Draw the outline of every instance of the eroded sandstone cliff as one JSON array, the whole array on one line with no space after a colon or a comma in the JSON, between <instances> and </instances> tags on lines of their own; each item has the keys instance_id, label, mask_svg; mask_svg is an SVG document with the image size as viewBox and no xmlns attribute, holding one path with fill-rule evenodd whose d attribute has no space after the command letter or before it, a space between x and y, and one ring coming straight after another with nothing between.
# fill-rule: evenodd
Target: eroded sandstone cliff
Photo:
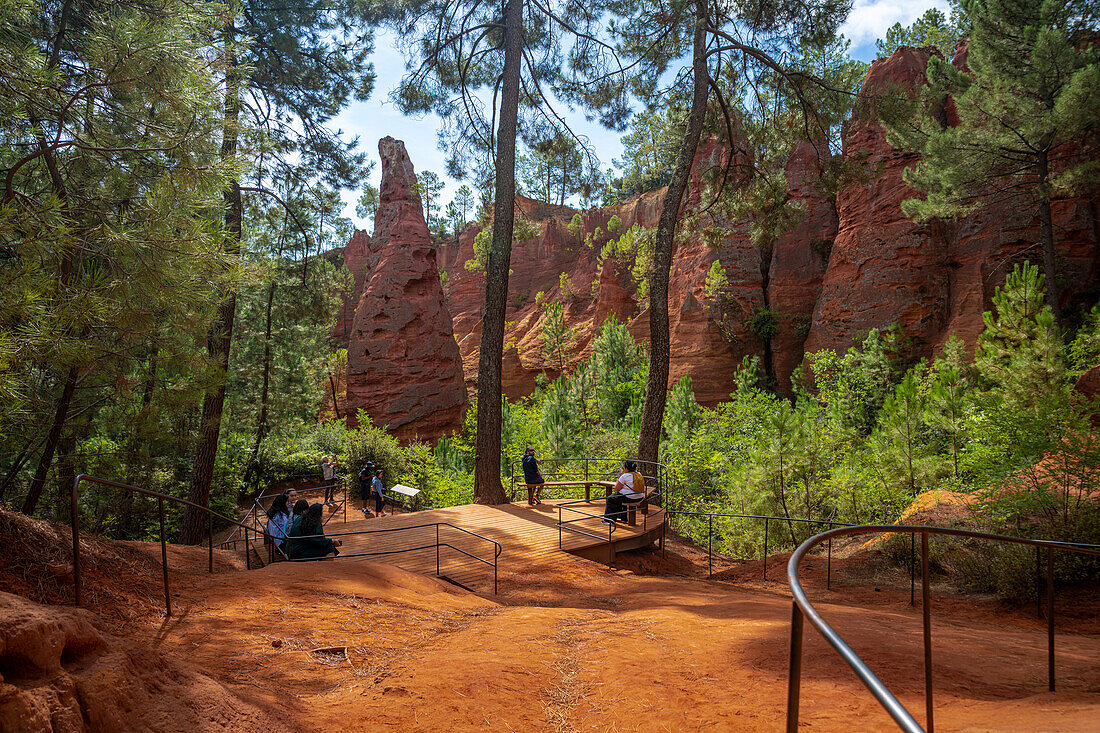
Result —
<instances>
[{"instance_id":1,"label":"eroded sandstone cliff","mask_svg":"<svg viewBox=\"0 0 1100 733\"><path fill-rule=\"evenodd\" d=\"M425 222L414 171L403 142L387 137L378 142L383 171L374 233L362 258L363 291L358 300L349 340L346 407L351 425L356 423L355 409L364 409L377 426L387 426L399 439L434 438L460 426L466 401L461 358L454 337L451 315L445 303L436 262L436 253Z\"/></svg>"},{"instance_id":2,"label":"eroded sandstone cliff","mask_svg":"<svg viewBox=\"0 0 1100 733\"><path fill-rule=\"evenodd\" d=\"M675 255L670 281L671 351L670 385L690 374L697 399L708 406L729 398L733 373L744 355L761 355L781 390L789 389L791 375L806 353L825 348L842 350L859 341L867 330L898 324L907 336L911 357L930 356L954 333L973 347L993 292L1016 261L1039 259L1037 209L1007 200L955 221L918 225L903 215L900 202L915 195L902 178L915 156L893 149L872 114L862 109L844 125L842 156L862 171L832 196L818 182L828 148L803 143L785 165L789 198L798 201L806 214L765 251L750 239L748 222L690 216L710 202L700 201L705 172L723 163L729 148L705 141L696 156L691 191L682 210L687 222ZM455 242L430 247L403 147L401 156L384 157L384 200L373 240L359 234L349 245L345 261L362 270L353 343L359 343L349 362L349 407L385 402L376 422L396 425L403 410L411 411L422 435L457 422L460 407L455 384L464 372L467 390L476 388L484 277L468 267L478 227L468 227ZM542 354L541 334L546 302L561 301L574 335L570 366L589 356L596 331L610 316L626 323L638 342L648 342L648 311L628 258L600 256L613 216L624 233L632 226L656 227L664 193L660 188L611 207L581 211L517 196L517 214L537 224L537 236L513 245L503 378L505 393L512 399L531 393L538 373L557 376ZM1065 305L1096 301L1100 258L1100 195L1058 198L1053 205ZM873 63L863 84L864 97L892 86L913 89L924 83L929 49L903 48ZM385 368L366 378L364 347L372 340L387 344L387 350L410 348L419 352L412 360L384 358ZM771 311L780 330L768 343L761 340L746 323L760 309ZM431 349L422 349L422 333L414 328L409 345L399 328L416 312L431 324ZM720 298L710 298L705 290L706 274L717 258L729 281ZM400 319L389 315L381 284L402 303ZM446 274L445 298L434 289L435 255ZM426 382L439 398L426 404L415 394ZM449 318L457 348L447 348ZM712 236L702 237L698 222L706 222ZM570 222L579 212L581 227L570 231ZM415 364L415 372L404 373L400 364ZM965 64L965 48L953 62ZM949 100L944 118L953 121Z\"/></svg>"}]
</instances>

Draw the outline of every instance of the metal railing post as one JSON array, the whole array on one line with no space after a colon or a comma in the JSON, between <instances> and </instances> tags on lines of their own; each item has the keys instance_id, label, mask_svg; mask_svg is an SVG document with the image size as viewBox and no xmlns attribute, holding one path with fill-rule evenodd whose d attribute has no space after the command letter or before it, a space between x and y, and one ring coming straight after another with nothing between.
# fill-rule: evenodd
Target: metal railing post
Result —
<instances>
[{"instance_id":1,"label":"metal railing post","mask_svg":"<svg viewBox=\"0 0 1100 733\"><path fill-rule=\"evenodd\" d=\"M827 590L831 590L831 575L832 553L832 538L830 537L828 544L827 578Z\"/></svg>"},{"instance_id":2,"label":"metal railing post","mask_svg":"<svg viewBox=\"0 0 1100 733\"><path fill-rule=\"evenodd\" d=\"M911 592L910 603L911 607L915 605L915 569L916 565L915 556L915 533L911 533L910 564Z\"/></svg>"},{"instance_id":3,"label":"metal railing post","mask_svg":"<svg viewBox=\"0 0 1100 733\"><path fill-rule=\"evenodd\" d=\"M209 539L208 548L208 572L213 573L213 534L212 523L213 515L208 514L208 535Z\"/></svg>"},{"instance_id":4,"label":"metal railing post","mask_svg":"<svg viewBox=\"0 0 1100 733\"><path fill-rule=\"evenodd\" d=\"M74 601L76 606L80 607L82 598L81 568L79 540L78 490L81 476L74 479L74 485L71 494L71 517L73 552Z\"/></svg>"},{"instance_id":5,"label":"metal railing post","mask_svg":"<svg viewBox=\"0 0 1100 733\"><path fill-rule=\"evenodd\" d=\"M246 569L251 570L251 553L250 530L246 525L245 527L244 535L246 546L245 544L246 564Z\"/></svg>"},{"instance_id":6,"label":"metal railing post","mask_svg":"<svg viewBox=\"0 0 1100 733\"><path fill-rule=\"evenodd\" d=\"M435 526L436 530L436 543L435 543L437 567L437 576L441 575L440 574L440 530L439 525L437 522Z\"/></svg>"},{"instance_id":7,"label":"metal railing post","mask_svg":"<svg viewBox=\"0 0 1100 733\"><path fill-rule=\"evenodd\" d=\"M1041 547L1035 546L1035 582L1037 618L1042 618L1043 613L1042 608L1043 593L1042 584L1041 561Z\"/></svg>"},{"instance_id":8,"label":"metal railing post","mask_svg":"<svg viewBox=\"0 0 1100 733\"><path fill-rule=\"evenodd\" d=\"M1048 642L1048 687L1051 692L1055 692L1055 651L1054 620L1054 572L1053 547L1047 547L1047 610Z\"/></svg>"},{"instance_id":9,"label":"metal railing post","mask_svg":"<svg viewBox=\"0 0 1100 733\"><path fill-rule=\"evenodd\" d=\"M788 733L795 733L798 728L803 632L803 614L797 603L793 601L792 606L790 648L788 680L787 721L786 729Z\"/></svg>"},{"instance_id":10,"label":"metal railing post","mask_svg":"<svg viewBox=\"0 0 1100 733\"><path fill-rule=\"evenodd\" d=\"M930 589L928 543L928 532L921 532L922 603L925 687L926 729L928 733L934 733L932 674L932 648L930 618L931 614L930 603Z\"/></svg>"},{"instance_id":11,"label":"metal railing post","mask_svg":"<svg viewBox=\"0 0 1100 733\"><path fill-rule=\"evenodd\" d=\"M765 518L764 545L763 568L763 579L766 580L767 578L768 544L769 537L768 534L769 522L767 518Z\"/></svg>"},{"instance_id":12,"label":"metal railing post","mask_svg":"<svg viewBox=\"0 0 1100 733\"><path fill-rule=\"evenodd\" d=\"M708 577L712 577L713 573L713 551L712 538L713 516L708 516Z\"/></svg>"},{"instance_id":13,"label":"metal railing post","mask_svg":"<svg viewBox=\"0 0 1100 733\"><path fill-rule=\"evenodd\" d=\"M158 499L158 507L162 556L162 568L167 617L172 616L169 586L165 529L164 504L163 499Z\"/></svg>"}]
</instances>

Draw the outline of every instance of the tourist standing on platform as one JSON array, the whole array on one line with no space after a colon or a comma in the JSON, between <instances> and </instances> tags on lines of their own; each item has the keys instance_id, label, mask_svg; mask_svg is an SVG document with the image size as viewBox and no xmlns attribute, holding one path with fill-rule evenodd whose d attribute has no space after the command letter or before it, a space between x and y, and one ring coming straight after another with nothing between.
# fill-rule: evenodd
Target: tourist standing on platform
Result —
<instances>
[{"instance_id":1,"label":"tourist standing on platform","mask_svg":"<svg viewBox=\"0 0 1100 733\"><path fill-rule=\"evenodd\" d=\"M606 500L603 523L611 524L617 521L626 521L625 503L629 501L638 501L645 498L645 485L644 478L641 474L636 472L637 467L634 461L627 460L623 463L625 471L616 482L613 493L609 495Z\"/></svg>"},{"instance_id":2,"label":"tourist standing on platform","mask_svg":"<svg viewBox=\"0 0 1100 733\"><path fill-rule=\"evenodd\" d=\"M381 477L383 472L379 467L376 471L371 486L376 505L375 514L378 517L382 517L387 515L383 510L385 501L384 488Z\"/></svg>"},{"instance_id":3,"label":"tourist standing on platform","mask_svg":"<svg viewBox=\"0 0 1100 733\"><path fill-rule=\"evenodd\" d=\"M539 462L535 457L533 447L527 445L522 461L522 467L524 476L524 480L529 489L533 488L534 492L529 492L529 498L528 503L532 505L537 504L541 504L541 496L544 480L539 470Z\"/></svg>"},{"instance_id":4,"label":"tourist standing on platform","mask_svg":"<svg viewBox=\"0 0 1100 733\"><path fill-rule=\"evenodd\" d=\"M372 492L371 486L375 471L375 464L371 461L367 461L363 466L358 474L358 479L360 483L360 496L365 503L370 497ZM368 510L364 507L365 512Z\"/></svg>"},{"instance_id":5,"label":"tourist standing on platform","mask_svg":"<svg viewBox=\"0 0 1100 733\"><path fill-rule=\"evenodd\" d=\"M325 502L329 502L333 500L335 495L336 471L339 462L335 456L331 457L325 455L322 460L322 471L325 488Z\"/></svg>"}]
</instances>

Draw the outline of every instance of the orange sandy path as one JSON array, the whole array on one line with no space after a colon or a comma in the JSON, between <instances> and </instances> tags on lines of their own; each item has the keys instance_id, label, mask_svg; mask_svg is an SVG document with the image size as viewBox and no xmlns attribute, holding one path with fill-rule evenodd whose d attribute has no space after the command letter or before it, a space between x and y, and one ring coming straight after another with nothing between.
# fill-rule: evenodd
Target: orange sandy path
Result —
<instances>
[{"instance_id":1,"label":"orange sandy path","mask_svg":"<svg viewBox=\"0 0 1100 733\"><path fill-rule=\"evenodd\" d=\"M780 594L690 578L639 576L561 554L532 567L502 572L500 597L471 595L440 581L376 563L353 560L289 566L285 564L249 572L187 575L176 599L179 617L146 633L162 650L179 652L217 679L275 708L306 730L500 730L563 731L780 730L784 721L790 602ZM1058 633L1058 693L1045 693L1045 635L1040 627L951 613L933 622L937 730L1096 731L1100 717L1100 636ZM827 618L923 722L920 610L891 602L877 607L820 604ZM891 721L817 633L807 630L801 717L803 729L820 731L891 730ZM310 654L313 648L348 646L348 662ZM815 599L840 598L843 592L810 586Z\"/></svg>"}]
</instances>

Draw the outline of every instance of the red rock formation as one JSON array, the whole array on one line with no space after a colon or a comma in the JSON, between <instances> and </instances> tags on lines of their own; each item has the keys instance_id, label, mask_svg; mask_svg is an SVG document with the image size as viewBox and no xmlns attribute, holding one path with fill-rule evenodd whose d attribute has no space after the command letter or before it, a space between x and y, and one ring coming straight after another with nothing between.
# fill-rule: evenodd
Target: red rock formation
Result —
<instances>
[{"instance_id":1,"label":"red rock formation","mask_svg":"<svg viewBox=\"0 0 1100 733\"><path fill-rule=\"evenodd\" d=\"M954 333L973 347L983 327L982 312L990 308L990 298L1016 260L1040 261L1038 207L1002 200L956 221L917 225L900 211L901 202L917 194L903 182L903 171L917 156L895 150L887 143L883 129L866 114L854 116L844 127L844 156L860 160L873 179L849 184L838 195L839 227L805 351L830 348L840 351L854 344L866 330L899 324L910 339L913 356L929 356ZM1052 205L1066 299L1095 287L1098 238L1095 198L1079 197L1055 200ZM890 58L874 61L862 88L866 96L893 86L912 89L924 83L928 49L900 48ZM956 65L965 65L965 46L955 56ZM955 116L949 107L947 116L950 122Z\"/></svg>"},{"instance_id":2,"label":"red rock formation","mask_svg":"<svg viewBox=\"0 0 1100 733\"><path fill-rule=\"evenodd\" d=\"M365 289L371 267L377 264L377 259L371 260L371 237L364 231L357 229L343 251L343 263L352 275L353 282L349 290L341 295L341 305L333 331L333 339L346 344L350 339L356 307Z\"/></svg>"},{"instance_id":3,"label":"red rock formation","mask_svg":"<svg viewBox=\"0 0 1100 733\"><path fill-rule=\"evenodd\" d=\"M821 151L806 143L797 147L785 167L790 197L803 203L806 214L793 230L776 240L767 262L749 237L747 224L690 215L710 202L701 200L706 169L723 164L728 151L712 139L700 145L684 210L686 235L675 253L669 288L671 328L670 384L690 373L697 400L710 406L729 397L733 373L744 354L761 354L765 345L744 324L756 308L767 307L778 316L780 331L771 344L776 385L784 391L805 350L848 348L868 329L900 324L911 339L914 356L931 356L954 331L972 346L982 327L981 314L1015 260L1037 259L1038 224L1031 207L996 206L954 222L917 226L899 209L902 201L916 194L903 181L902 172L916 157L893 149L868 110L863 110L844 126L844 157L861 164L866 174L832 198L818 188ZM505 392L512 399L531 392L537 373L548 370L540 338L543 309L539 304L559 300L575 333L570 367L590 355L593 336L610 315L624 321L638 342L648 342L648 311L626 266L599 257L612 217L618 217L623 232L635 224L655 228L665 192L660 188L611 207L580 212L580 232L568 231L576 210L517 197L518 214L538 224L538 235L513 246L506 331ZM484 280L482 274L465 269L479 228L471 225L455 243L439 247L439 260L447 275L446 298L470 390L476 387ZM1096 298L1100 200L1078 197L1053 202L1066 297ZM891 86L914 89L923 83L929 50L904 48L872 65L863 87L867 96ZM717 257L730 283L719 305L705 296L705 275ZM713 250L700 235L703 227L720 230ZM365 259L380 257L380 243L370 242ZM748 160L739 152L734 170L745 171ZM572 285L562 294L559 278L564 272ZM965 64L965 47L960 47L955 64Z\"/></svg>"},{"instance_id":4,"label":"red rock formation","mask_svg":"<svg viewBox=\"0 0 1100 733\"><path fill-rule=\"evenodd\" d=\"M884 129L865 111L846 122L843 135L845 157L861 157L866 170L880 172L870 180L852 182L840 191L837 202L839 225L806 347L807 352L828 348L843 350L857 341L862 332L899 323L920 346L930 345L944 326L949 295L948 273L941 231L915 225L900 209L901 202L916 195L902 180L903 169L917 160L917 155L898 152L887 143ZM889 58L873 62L862 88L863 95L873 95L891 87L914 88L924 83L929 51L902 47Z\"/></svg>"},{"instance_id":5,"label":"red rock formation","mask_svg":"<svg viewBox=\"0 0 1100 733\"><path fill-rule=\"evenodd\" d=\"M415 188L416 177L403 143L388 137L378 142L383 172L371 251L379 260L370 269L367 285L358 303L348 349L347 410L365 409L377 426L386 425L400 440L435 438L461 426L466 399L460 353L453 334L452 319L445 303L433 248L423 214L421 200ZM354 413L348 421L355 424Z\"/></svg>"},{"instance_id":6,"label":"red rock formation","mask_svg":"<svg viewBox=\"0 0 1100 733\"><path fill-rule=\"evenodd\" d=\"M793 152L786 166L786 176L790 196L802 202L807 213L793 230L778 239L772 249L767 292L769 308L779 315L779 331L772 341L773 363L778 388L786 393L790 388L790 376L803 359L803 346L819 296L830 252L837 235L837 215L832 198L821 191L818 185L823 157L829 154L827 147L801 143Z\"/></svg>"}]
</instances>

